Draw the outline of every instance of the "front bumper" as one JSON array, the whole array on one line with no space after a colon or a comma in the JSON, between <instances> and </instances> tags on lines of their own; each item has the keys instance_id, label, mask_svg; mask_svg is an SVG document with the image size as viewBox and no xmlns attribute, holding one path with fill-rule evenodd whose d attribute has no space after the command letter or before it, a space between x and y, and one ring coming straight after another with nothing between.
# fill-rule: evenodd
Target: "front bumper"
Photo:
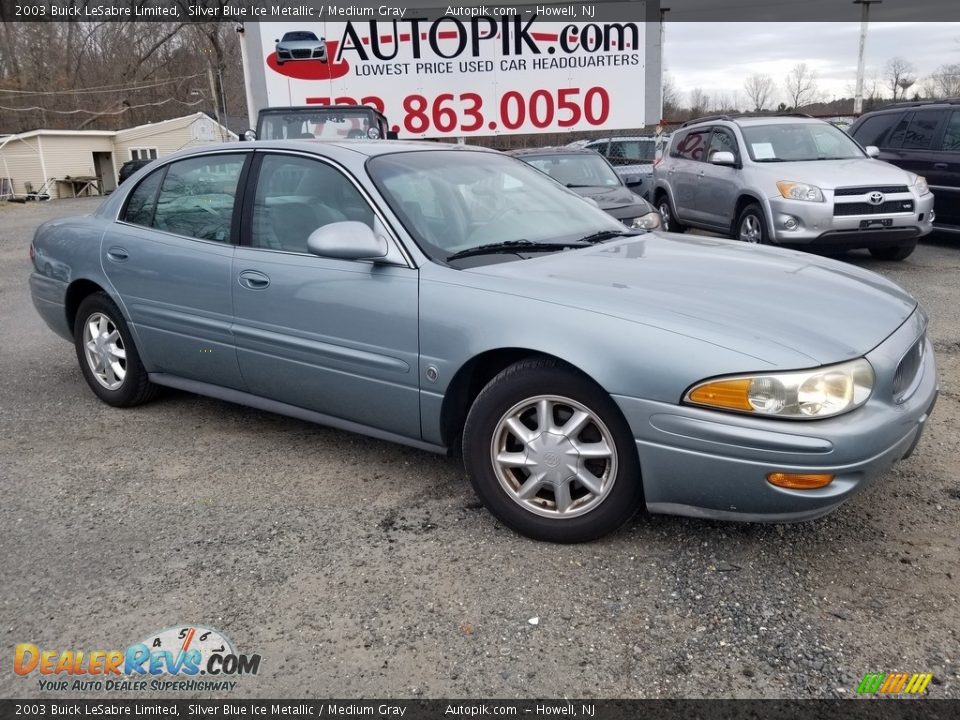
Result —
<instances>
[{"instance_id":1,"label":"front bumper","mask_svg":"<svg viewBox=\"0 0 960 720\"><path fill-rule=\"evenodd\" d=\"M899 361L925 330L921 312L916 312L893 335L866 356L875 370L877 379L872 398L858 410L833 418L816 421L770 420L619 396L615 397L633 431L640 461L645 498L649 512L731 520L760 521L792 521L812 519L827 514L913 451L936 400L938 388L932 347L927 339L923 360L910 396L897 403L893 397L893 377ZM833 473L836 479L825 487L813 490L789 490L766 482L768 472Z\"/></svg>"},{"instance_id":2,"label":"front bumper","mask_svg":"<svg viewBox=\"0 0 960 720\"><path fill-rule=\"evenodd\" d=\"M912 192L891 196L893 199L913 200L913 210L909 212L875 213L835 215L835 207L845 204L834 199L828 190L826 202L805 202L776 197L768 199L771 237L778 243L829 246L844 248L873 247L896 244L926 235L933 230L934 198L931 192L921 196ZM798 226L792 230L787 227L791 218ZM859 197L844 197L842 201L858 201Z\"/></svg>"}]
</instances>

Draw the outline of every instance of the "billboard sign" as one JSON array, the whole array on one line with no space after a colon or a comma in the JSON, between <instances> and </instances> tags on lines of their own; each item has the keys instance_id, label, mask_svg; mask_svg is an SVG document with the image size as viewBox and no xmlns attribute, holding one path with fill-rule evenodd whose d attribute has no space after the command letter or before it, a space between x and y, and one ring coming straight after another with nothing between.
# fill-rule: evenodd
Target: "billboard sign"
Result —
<instances>
[{"instance_id":1,"label":"billboard sign","mask_svg":"<svg viewBox=\"0 0 960 720\"><path fill-rule=\"evenodd\" d=\"M650 29L645 22L582 21L558 22L521 14L496 18L489 16L354 21L246 23L246 50L253 111L269 106L371 104L384 113L400 137L421 138L636 128L659 119L659 46L656 55L655 79L651 82L648 64ZM648 102L650 94L657 96L654 104Z\"/></svg>"}]
</instances>

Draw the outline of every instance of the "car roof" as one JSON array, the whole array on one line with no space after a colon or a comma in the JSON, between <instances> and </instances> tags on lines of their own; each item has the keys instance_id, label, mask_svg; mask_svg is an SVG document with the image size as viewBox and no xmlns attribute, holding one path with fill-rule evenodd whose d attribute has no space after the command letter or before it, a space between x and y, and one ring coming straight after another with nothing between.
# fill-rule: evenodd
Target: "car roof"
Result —
<instances>
[{"instance_id":1,"label":"car roof","mask_svg":"<svg viewBox=\"0 0 960 720\"><path fill-rule=\"evenodd\" d=\"M561 146L549 146L540 148L526 148L507 151L506 154L517 157L532 156L571 155L598 156L597 152L591 149L585 148Z\"/></svg>"},{"instance_id":2,"label":"car roof","mask_svg":"<svg viewBox=\"0 0 960 720\"><path fill-rule=\"evenodd\" d=\"M590 143L620 141L655 141L656 137L652 135L645 135L641 136L624 136L600 138L594 139L589 141ZM670 134L665 132L663 134L664 138Z\"/></svg>"},{"instance_id":3,"label":"car roof","mask_svg":"<svg viewBox=\"0 0 960 720\"><path fill-rule=\"evenodd\" d=\"M335 158L339 156L358 154L370 157L389 154L424 151L461 152L485 152L501 155L499 151L478 146L426 141L396 140L348 139L339 140L319 139L312 140L298 139L287 140L261 140L226 143L204 146L181 151L163 158L164 161L177 158L213 152L247 151L256 149L265 150L299 150Z\"/></svg>"},{"instance_id":4,"label":"car roof","mask_svg":"<svg viewBox=\"0 0 960 720\"><path fill-rule=\"evenodd\" d=\"M827 121L807 115L798 113L793 114L749 115L741 116L719 115L700 118L690 120L683 124L682 129L704 125L713 125L723 123L728 123L740 126L748 126L782 124L821 124Z\"/></svg>"},{"instance_id":5,"label":"car roof","mask_svg":"<svg viewBox=\"0 0 960 720\"><path fill-rule=\"evenodd\" d=\"M902 102L884 106L864 113L863 116L879 113L883 113L902 112L914 108L923 108L928 109L947 108L960 105L960 98L945 98L941 99L913 101L907 102Z\"/></svg>"}]
</instances>

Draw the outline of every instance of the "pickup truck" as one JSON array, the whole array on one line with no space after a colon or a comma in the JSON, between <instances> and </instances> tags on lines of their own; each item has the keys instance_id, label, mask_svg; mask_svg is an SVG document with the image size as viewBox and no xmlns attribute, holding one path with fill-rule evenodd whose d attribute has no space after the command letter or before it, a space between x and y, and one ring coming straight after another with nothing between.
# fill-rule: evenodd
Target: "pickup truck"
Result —
<instances>
[{"instance_id":1,"label":"pickup truck","mask_svg":"<svg viewBox=\"0 0 960 720\"><path fill-rule=\"evenodd\" d=\"M268 107L259 111L256 130L248 130L241 137L245 140L316 139L352 139L357 138L380 139L397 139L397 133L391 130L387 118L374 107L365 105L330 105L319 106Z\"/></svg>"}]
</instances>

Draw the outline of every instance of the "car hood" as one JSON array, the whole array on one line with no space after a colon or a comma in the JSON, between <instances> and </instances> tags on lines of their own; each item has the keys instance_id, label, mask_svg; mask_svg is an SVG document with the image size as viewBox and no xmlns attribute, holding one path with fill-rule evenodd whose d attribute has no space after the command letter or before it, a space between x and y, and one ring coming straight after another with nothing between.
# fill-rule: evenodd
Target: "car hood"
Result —
<instances>
[{"instance_id":1,"label":"car hood","mask_svg":"<svg viewBox=\"0 0 960 720\"><path fill-rule=\"evenodd\" d=\"M592 311L684 335L752 357L761 363L780 369L810 367L860 357L876 347L912 314L917 302L901 288L872 272L811 254L711 238L656 232L587 248L467 269L464 274L484 275L487 288L491 280L499 292L516 294L519 286L524 296L554 304Z\"/></svg>"},{"instance_id":2,"label":"car hood","mask_svg":"<svg viewBox=\"0 0 960 720\"><path fill-rule=\"evenodd\" d=\"M645 201L627 188L622 186L597 186L595 187L575 187L569 188L581 196L590 198L596 202L600 208L606 211L638 205L641 206L640 214L652 211Z\"/></svg>"},{"instance_id":3,"label":"car hood","mask_svg":"<svg viewBox=\"0 0 960 720\"><path fill-rule=\"evenodd\" d=\"M916 175L883 161L870 158L856 158L845 160L831 160L800 162L766 163L759 164L768 174L777 175L776 179L813 184L823 189L833 189L841 187L862 187L878 185L910 185L915 181Z\"/></svg>"}]
</instances>

